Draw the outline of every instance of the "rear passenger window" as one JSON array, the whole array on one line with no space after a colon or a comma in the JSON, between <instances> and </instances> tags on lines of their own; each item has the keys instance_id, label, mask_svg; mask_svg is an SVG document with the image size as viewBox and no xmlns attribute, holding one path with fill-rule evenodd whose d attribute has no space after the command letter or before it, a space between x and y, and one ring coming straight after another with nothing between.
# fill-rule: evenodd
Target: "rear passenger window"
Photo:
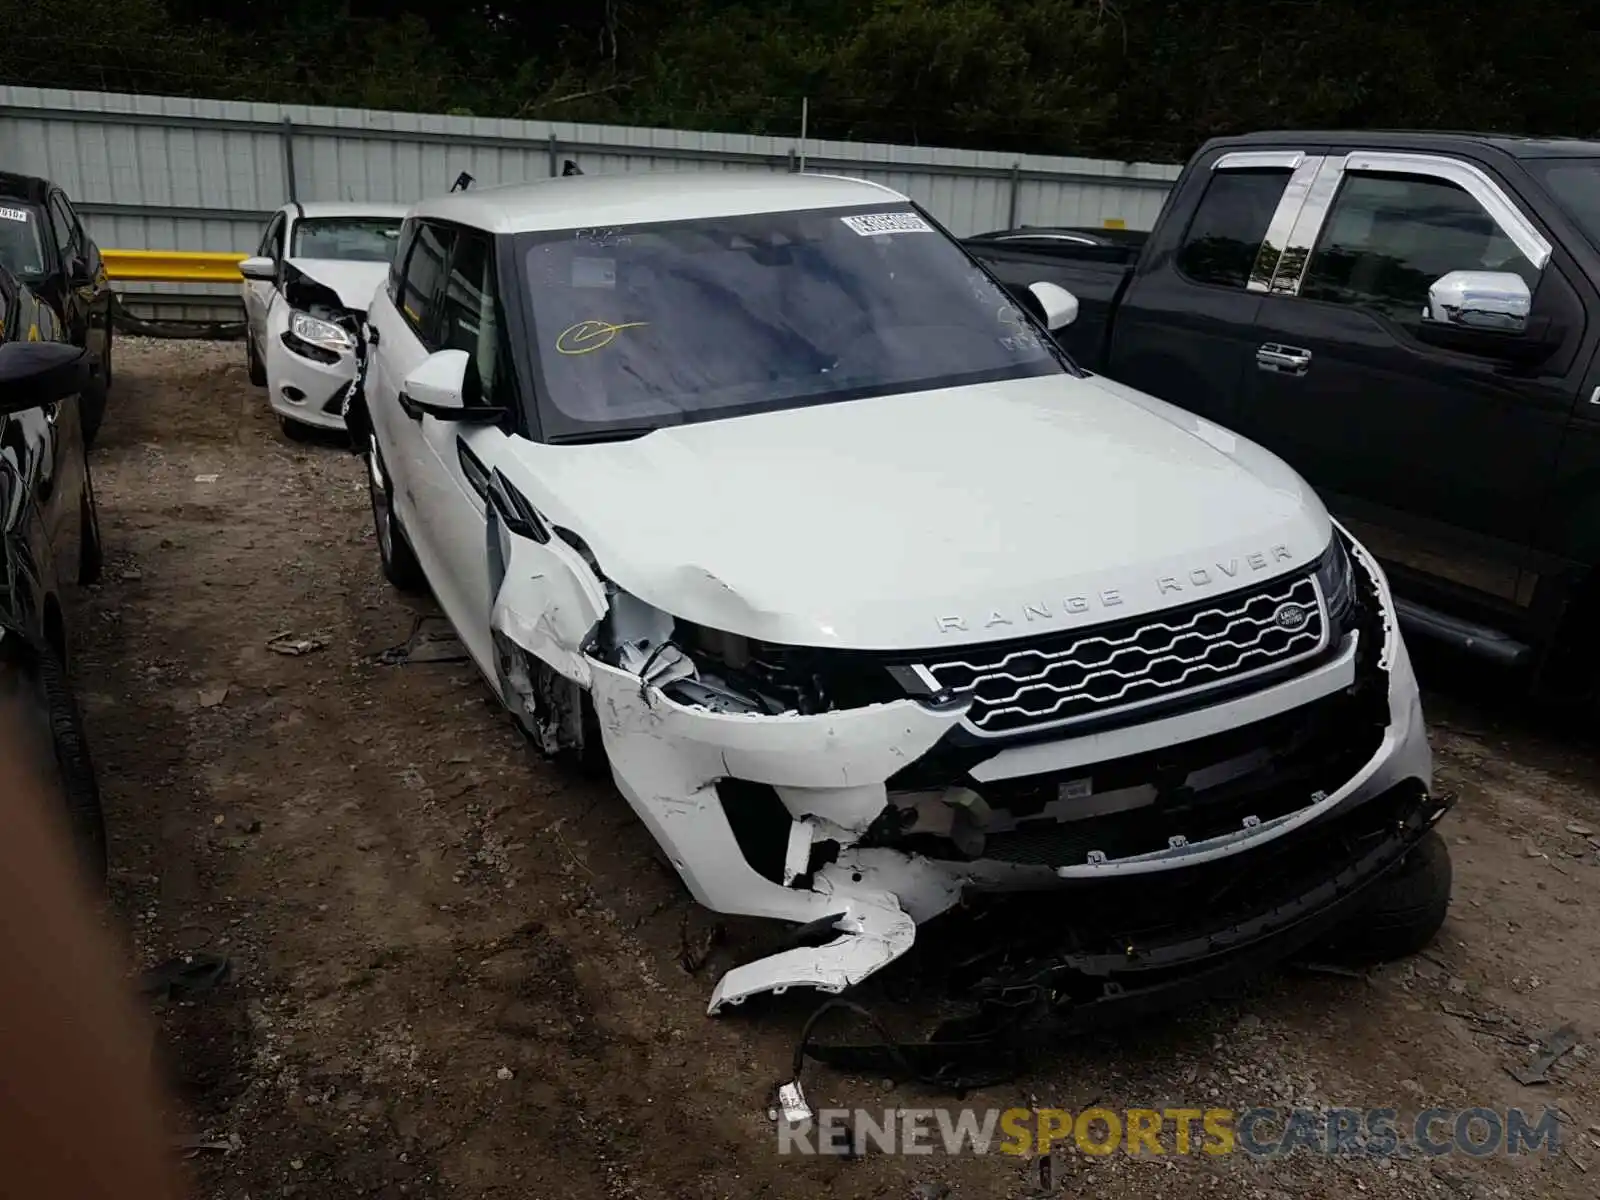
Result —
<instances>
[{"instance_id":1,"label":"rear passenger window","mask_svg":"<svg viewBox=\"0 0 1600 1200\"><path fill-rule=\"evenodd\" d=\"M421 224L406 266L401 291L400 306L403 316L430 350L437 349L438 303L448 252L449 231L430 224Z\"/></svg>"},{"instance_id":2,"label":"rear passenger window","mask_svg":"<svg viewBox=\"0 0 1600 1200\"><path fill-rule=\"evenodd\" d=\"M1194 282L1239 289L1246 286L1269 224L1285 191L1291 173L1283 169L1214 171L1177 255L1178 269Z\"/></svg>"},{"instance_id":3,"label":"rear passenger window","mask_svg":"<svg viewBox=\"0 0 1600 1200\"><path fill-rule=\"evenodd\" d=\"M1300 293L1303 298L1370 307L1401 323L1419 323L1431 283L1455 270L1517 272L1534 290L1540 274L1476 199L1455 184L1437 178L1352 173L1346 177L1325 222L1319 241L1310 259Z\"/></svg>"}]
</instances>

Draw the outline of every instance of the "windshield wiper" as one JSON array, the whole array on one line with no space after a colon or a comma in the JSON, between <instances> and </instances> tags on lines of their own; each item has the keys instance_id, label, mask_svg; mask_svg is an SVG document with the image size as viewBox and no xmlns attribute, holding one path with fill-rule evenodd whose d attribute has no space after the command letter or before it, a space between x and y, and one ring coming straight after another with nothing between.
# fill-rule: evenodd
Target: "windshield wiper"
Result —
<instances>
[{"instance_id":1,"label":"windshield wiper","mask_svg":"<svg viewBox=\"0 0 1600 1200\"><path fill-rule=\"evenodd\" d=\"M546 440L551 444L583 444L630 440L635 439L656 431L662 427L653 425L639 425L641 426L611 427L590 431L549 436Z\"/></svg>"}]
</instances>

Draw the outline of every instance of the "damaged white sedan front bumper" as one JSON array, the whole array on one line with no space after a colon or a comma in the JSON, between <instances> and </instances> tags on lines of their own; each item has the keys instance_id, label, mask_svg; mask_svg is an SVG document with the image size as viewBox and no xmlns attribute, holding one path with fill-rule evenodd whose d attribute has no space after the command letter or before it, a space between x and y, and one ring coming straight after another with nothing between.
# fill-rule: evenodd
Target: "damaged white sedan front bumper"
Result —
<instances>
[{"instance_id":1,"label":"damaged white sedan front bumper","mask_svg":"<svg viewBox=\"0 0 1600 1200\"><path fill-rule=\"evenodd\" d=\"M958 698L937 705L911 698L811 714L716 711L669 697L662 670L627 670L590 653L564 673L589 688L614 779L699 903L716 912L774 918L823 936L729 971L716 986L709 1010L799 985L839 993L908 951L921 924L956 904L968 890L1045 889L1104 877L1168 872L1250 851L1406 784L1431 786L1431 762L1416 684L1382 572L1362 548L1350 543L1368 615L1307 669L1202 706L1054 740L1026 740L968 754L966 774L930 786L917 770L964 724L969 707ZM1176 762L1186 794L1227 796L1281 772L1284 784L1220 828L1191 807L1175 818L1157 807L1174 785L1156 785L1158 761L1168 780ZM1037 793L1043 785L1049 798L1023 819L1005 812L1006 796Z\"/></svg>"}]
</instances>

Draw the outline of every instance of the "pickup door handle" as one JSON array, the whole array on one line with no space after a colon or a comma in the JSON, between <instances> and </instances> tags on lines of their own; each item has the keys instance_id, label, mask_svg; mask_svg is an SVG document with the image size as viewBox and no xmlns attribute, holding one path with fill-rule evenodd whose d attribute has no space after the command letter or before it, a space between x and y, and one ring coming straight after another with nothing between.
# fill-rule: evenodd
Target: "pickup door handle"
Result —
<instances>
[{"instance_id":1,"label":"pickup door handle","mask_svg":"<svg viewBox=\"0 0 1600 1200\"><path fill-rule=\"evenodd\" d=\"M1310 366L1312 355L1310 351L1296 347L1272 343L1261 345L1256 353L1256 361L1259 369L1283 374L1304 375Z\"/></svg>"}]
</instances>

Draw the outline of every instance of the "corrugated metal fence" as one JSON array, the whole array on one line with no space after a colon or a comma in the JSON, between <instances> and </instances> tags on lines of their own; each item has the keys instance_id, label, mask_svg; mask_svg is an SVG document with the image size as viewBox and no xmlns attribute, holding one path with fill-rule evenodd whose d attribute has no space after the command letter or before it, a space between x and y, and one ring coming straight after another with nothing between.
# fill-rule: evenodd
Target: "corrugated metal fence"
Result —
<instances>
[{"instance_id":1,"label":"corrugated metal fence","mask_svg":"<svg viewBox=\"0 0 1600 1200\"><path fill-rule=\"evenodd\" d=\"M799 166L799 141L760 136L129 95L0 86L0 169L47 176L68 190L101 246L129 249L253 251L269 212L292 199L410 201L446 190L461 171L469 171L482 186L558 175L568 158L592 174L655 170L791 171ZM863 176L909 194L960 236L1014 225L1095 225L1119 221L1131 229L1150 228L1179 169L1171 165L813 140L805 146L805 169ZM134 311L186 320L237 317L236 290L156 284L125 295Z\"/></svg>"}]
</instances>

